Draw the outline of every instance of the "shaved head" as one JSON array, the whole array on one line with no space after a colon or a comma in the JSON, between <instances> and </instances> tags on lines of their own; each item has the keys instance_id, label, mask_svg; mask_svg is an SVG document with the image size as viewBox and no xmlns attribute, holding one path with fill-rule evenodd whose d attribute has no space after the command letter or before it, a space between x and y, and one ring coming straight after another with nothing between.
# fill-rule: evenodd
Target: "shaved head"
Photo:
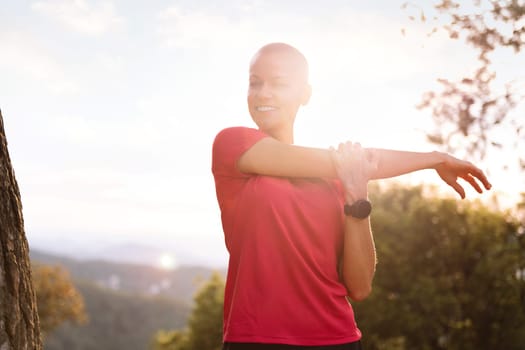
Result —
<instances>
[{"instance_id":1,"label":"shaved head","mask_svg":"<svg viewBox=\"0 0 525 350\"><path fill-rule=\"evenodd\" d=\"M308 64L303 54L293 46L283 43L270 43L259 49L250 62L248 94L247 99L250 115L260 129L276 139L286 143L293 143L293 129L295 118L300 107L307 104L311 95L311 87L308 83Z\"/></svg>"},{"instance_id":2,"label":"shaved head","mask_svg":"<svg viewBox=\"0 0 525 350\"><path fill-rule=\"evenodd\" d=\"M299 79L306 83L308 82L309 70L308 63L305 57L299 50L289 44L277 42L275 43L271 43L264 46L259 49L252 59L251 64L259 57L262 55L271 54L281 55L283 60L285 59L293 63L294 71Z\"/></svg>"}]
</instances>

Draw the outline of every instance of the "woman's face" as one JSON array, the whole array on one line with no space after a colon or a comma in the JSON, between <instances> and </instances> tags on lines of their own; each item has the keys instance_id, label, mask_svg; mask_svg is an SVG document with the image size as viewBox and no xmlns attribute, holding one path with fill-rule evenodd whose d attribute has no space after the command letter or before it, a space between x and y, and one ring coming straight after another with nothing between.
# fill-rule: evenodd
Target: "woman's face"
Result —
<instances>
[{"instance_id":1,"label":"woman's face","mask_svg":"<svg viewBox=\"0 0 525 350\"><path fill-rule=\"evenodd\" d=\"M258 53L251 62L249 76L249 84L247 100L250 114L259 129L275 137L283 133L293 132L293 124L300 105L307 103L310 94L306 76L296 57L287 52L278 51L264 52Z\"/></svg>"}]
</instances>

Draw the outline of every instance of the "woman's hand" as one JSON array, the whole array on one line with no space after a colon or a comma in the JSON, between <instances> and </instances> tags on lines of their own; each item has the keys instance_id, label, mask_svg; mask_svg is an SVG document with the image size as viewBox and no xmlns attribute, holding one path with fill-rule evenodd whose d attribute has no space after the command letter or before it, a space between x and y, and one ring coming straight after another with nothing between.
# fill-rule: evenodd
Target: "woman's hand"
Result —
<instances>
[{"instance_id":1,"label":"woman's hand","mask_svg":"<svg viewBox=\"0 0 525 350\"><path fill-rule=\"evenodd\" d=\"M478 193L482 193L482 189L478 181L480 181L486 190L489 190L492 186L486 177L482 170L481 170L469 162L461 160L447 154L443 154L443 161L436 166L435 169L442 180L454 189L460 196L463 200L465 197L465 189L457 182L458 178L462 178L472 186Z\"/></svg>"},{"instance_id":2,"label":"woman's hand","mask_svg":"<svg viewBox=\"0 0 525 350\"><path fill-rule=\"evenodd\" d=\"M378 166L378 156L374 150L367 149L363 149L359 143L346 142L339 144L337 151L331 147L332 160L339 178L344 186L346 198L347 202L353 202L359 199L368 198L367 187L368 182L376 171Z\"/></svg>"}]
</instances>

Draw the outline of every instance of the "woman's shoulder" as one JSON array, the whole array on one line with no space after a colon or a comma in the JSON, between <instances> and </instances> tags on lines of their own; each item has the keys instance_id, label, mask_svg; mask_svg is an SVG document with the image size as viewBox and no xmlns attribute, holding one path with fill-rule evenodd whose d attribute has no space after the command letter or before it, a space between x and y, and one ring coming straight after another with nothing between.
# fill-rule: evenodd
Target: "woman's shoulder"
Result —
<instances>
[{"instance_id":1,"label":"woman's shoulder","mask_svg":"<svg viewBox=\"0 0 525 350\"><path fill-rule=\"evenodd\" d=\"M215 145L219 144L223 142L230 142L234 140L241 141L241 140L258 139L267 135L263 132L257 129L249 127L243 126L234 126L228 127L223 129L219 131L215 137L214 144Z\"/></svg>"},{"instance_id":2,"label":"woman's shoulder","mask_svg":"<svg viewBox=\"0 0 525 350\"><path fill-rule=\"evenodd\" d=\"M236 163L240 156L254 144L259 140L267 136L266 134L256 129L242 126L223 128L217 135L213 143L212 154L212 171L216 174L221 174L238 175L240 174L236 168Z\"/></svg>"},{"instance_id":3,"label":"woman's shoulder","mask_svg":"<svg viewBox=\"0 0 525 350\"><path fill-rule=\"evenodd\" d=\"M230 126L232 127L227 127L223 129L218 132L215 138L229 136L241 133L245 133L258 132L260 131L254 128L243 126Z\"/></svg>"}]
</instances>

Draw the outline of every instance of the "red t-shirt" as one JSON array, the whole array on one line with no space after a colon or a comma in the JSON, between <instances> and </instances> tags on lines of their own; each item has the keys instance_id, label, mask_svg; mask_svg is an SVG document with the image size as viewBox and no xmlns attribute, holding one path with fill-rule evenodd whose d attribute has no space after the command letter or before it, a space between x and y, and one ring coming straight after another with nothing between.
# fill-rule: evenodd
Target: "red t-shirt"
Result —
<instances>
[{"instance_id":1,"label":"red t-shirt","mask_svg":"<svg viewBox=\"0 0 525 350\"><path fill-rule=\"evenodd\" d=\"M352 308L346 298L346 290L338 276L337 265L342 254L344 226L343 196L335 181L317 179L272 177L241 173L237 168L236 163L242 154L258 141L269 136L259 130L241 127L223 129L214 140L212 167L227 249L230 254L224 301L224 342L276 343L299 345L331 345L358 341L362 336L356 325Z\"/></svg>"}]
</instances>

